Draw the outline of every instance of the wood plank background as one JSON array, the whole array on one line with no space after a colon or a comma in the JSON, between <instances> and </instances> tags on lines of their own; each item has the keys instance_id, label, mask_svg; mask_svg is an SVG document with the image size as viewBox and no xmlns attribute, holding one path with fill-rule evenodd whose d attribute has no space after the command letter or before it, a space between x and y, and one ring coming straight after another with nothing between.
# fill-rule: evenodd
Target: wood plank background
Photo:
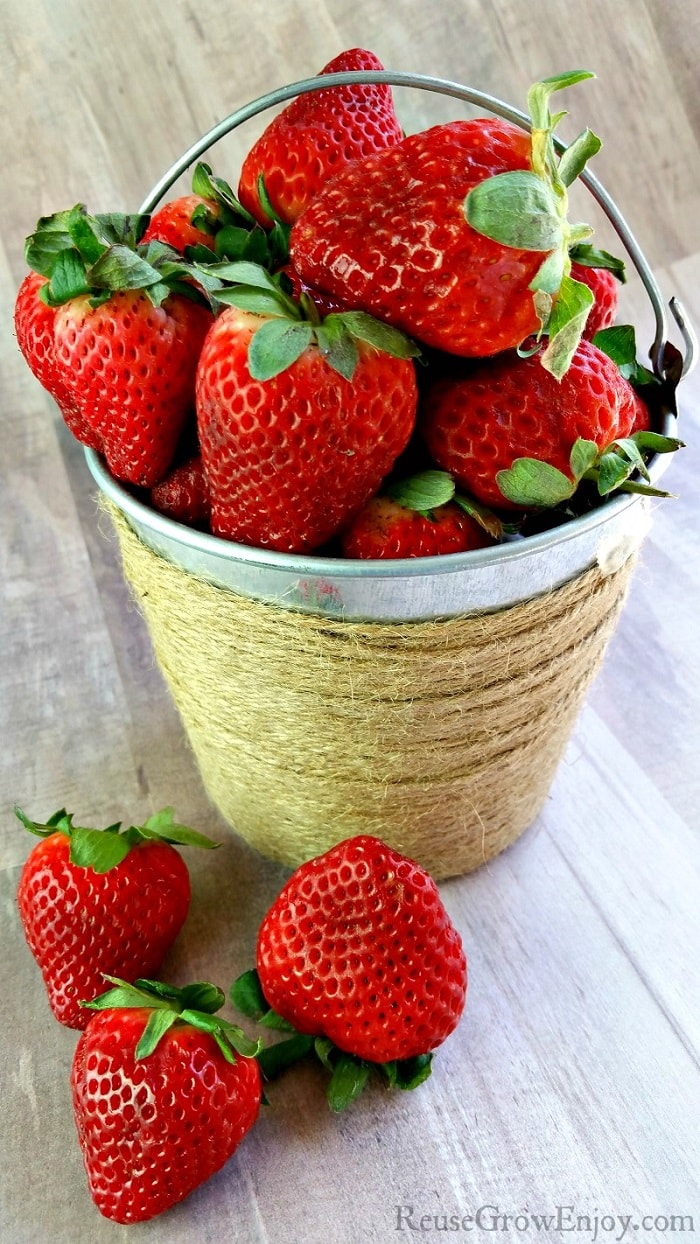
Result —
<instances>
[{"instance_id":1,"label":"wood plank background","mask_svg":"<svg viewBox=\"0 0 700 1244\"><path fill-rule=\"evenodd\" d=\"M585 0L574 6L563 0L445 0L430 6L415 0L278 0L93 3L83 0L4 0L0 10L2 180L0 234L2 659L0 869L2 938L0 1239L6 1244L78 1244L126 1239L127 1230L102 1220L88 1198L71 1115L68 1076L76 1036L53 1022L17 920L13 895L30 845L10 814L15 800L38 818L65 804L85 823L138 818L172 802L180 818L225 839L216 861L190 859L195 896L191 917L167 964L168 978L230 980L252 961L256 926L286 875L228 833L207 801L103 525L83 458L19 356L10 326L15 291L24 273L22 242L38 216L83 200L94 211L135 209L169 163L214 122L265 90L312 74L346 46L372 47L387 67L459 80L523 106L528 83L565 68L591 67L598 79L568 94L565 139L589 123L605 140L594 170L620 204L668 295L676 294L700 324L700 91L700 7L692 0ZM432 1079L418 1093L391 1097L376 1089L340 1119L325 1108L321 1075L308 1068L271 1089L272 1106L227 1167L179 1208L128 1235L138 1240L344 1244L438 1237L438 1218L498 1205L502 1213L632 1215L640 1242L667 1238L671 1216L691 1214L700 1233L698 1023L699 608L697 415L700 387L697 371L681 389L685 449L667 476L679 499L659 504L628 604L541 817L518 845L478 874L443 886L444 899L464 937L471 968L470 998L462 1024L440 1053ZM397 108L408 131L461 114L453 101L397 90ZM241 157L265 121L259 119L220 146L215 168L235 183ZM624 308L648 334L649 313L638 281L625 291ZM410 1206L429 1223L421 1234L397 1228L397 1206ZM499 1239L536 1238L511 1225ZM487 1227L450 1238L492 1239ZM562 1240L554 1226L536 1237Z\"/></svg>"}]
</instances>

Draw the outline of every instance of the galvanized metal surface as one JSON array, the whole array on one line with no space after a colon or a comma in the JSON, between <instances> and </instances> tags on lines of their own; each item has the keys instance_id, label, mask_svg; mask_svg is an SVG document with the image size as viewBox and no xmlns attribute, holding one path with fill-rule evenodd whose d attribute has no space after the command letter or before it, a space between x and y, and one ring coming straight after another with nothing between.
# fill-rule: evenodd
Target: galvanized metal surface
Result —
<instances>
[{"instance_id":1,"label":"galvanized metal surface","mask_svg":"<svg viewBox=\"0 0 700 1244\"><path fill-rule=\"evenodd\" d=\"M613 570L642 543L650 522L649 499L623 493L585 516L538 535L463 554L417 559L363 562L309 555L290 555L236 544L176 523L148 507L111 477L98 455L86 449L87 465L100 488L119 508L146 546L189 572L238 593L294 609L330 616L381 621L412 621L501 608L546 592L598 563ZM527 129L529 117L509 104L457 83L421 75L380 71L360 71L325 75L289 84L252 101L210 129L171 166L146 198L141 210L150 212L180 175L218 140L245 121L304 92L345 84L382 82L441 93L480 106ZM666 308L658 284L629 226L604 188L587 169L580 176L615 228L644 285L655 314L655 338L649 352L656 374L661 375L667 328ZM669 306L685 340L683 374L687 374L695 363L696 341L684 310L675 298ZM670 461L666 455L652 461L650 474L656 484ZM662 431L675 436L676 419L668 414Z\"/></svg>"}]
</instances>

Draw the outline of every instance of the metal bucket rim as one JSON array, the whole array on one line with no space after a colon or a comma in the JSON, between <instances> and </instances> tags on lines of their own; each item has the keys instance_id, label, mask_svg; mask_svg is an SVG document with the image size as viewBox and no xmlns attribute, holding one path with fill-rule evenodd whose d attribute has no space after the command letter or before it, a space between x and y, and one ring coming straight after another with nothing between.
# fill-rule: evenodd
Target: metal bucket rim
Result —
<instances>
[{"instance_id":1,"label":"metal bucket rim","mask_svg":"<svg viewBox=\"0 0 700 1244\"><path fill-rule=\"evenodd\" d=\"M621 494L586 514L534 535L462 553L398 559L359 559L288 553L241 544L182 524L151 508L121 485L111 476L102 459L95 451L86 448L84 452L89 470L100 489L124 514L138 525L185 547L234 563L243 563L304 576L331 577L335 579L368 578L404 578L434 576L512 561L538 554L616 519L627 509L646 499L638 494ZM655 480L668 463L668 455L652 464L656 469Z\"/></svg>"}]
</instances>

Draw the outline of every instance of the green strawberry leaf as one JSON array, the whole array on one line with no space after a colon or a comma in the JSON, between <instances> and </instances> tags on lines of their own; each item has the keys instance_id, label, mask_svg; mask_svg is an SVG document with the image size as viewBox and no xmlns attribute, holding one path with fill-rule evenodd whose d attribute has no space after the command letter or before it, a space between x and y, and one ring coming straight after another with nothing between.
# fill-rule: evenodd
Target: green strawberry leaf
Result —
<instances>
[{"instance_id":1,"label":"green strawberry leaf","mask_svg":"<svg viewBox=\"0 0 700 1244\"><path fill-rule=\"evenodd\" d=\"M562 246L565 240L563 223L556 198L550 185L532 172L522 170L499 174L485 179L471 189L465 200L464 209L468 224L481 234L508 247L536 251L550 251Z\"/></svg>"},{"instance_id":2,"label":"green strawberry leaf","mask_svg":"<svg viewBox=\"0 0 700 1244\"><path fill-rule=\"evenodd\" d=\"M500 490L506 498L516 505L526 508L532 507L551 508L570 498L575 490L575 485L565 474L550 464L533 458L522 457L514 460L510 468L496 472L496 481Z\"/></svg>"},{"instance_id":3,"label":"green strawberry leaf","mask_svg":"<svg viewBox=\"0 0 700 1244\"><path fill-rule=\"evenodd\" d=\"M40 295L49 306L56 307L69 300L90 293L90 288L86 274L85 265L77 249L62 249L56 257L48 284L42 287Z\"/></svg>"},{"instance_id":4,"label":"green strawberry leaf","mask_svg":"<svg viewBox=\"0 0 700 1244\"><path fill-rule=\"evenodd\" d=\"M681 448L685 447L685 443L677 438L668 437L654 432L644 430L633 434L631 438L640 449L647 449L654 453L673 452Z\"/></svg>"},{"instance_id":5,"label":"green strawberry leaf","mask_svg":"<svg viewBox=\"0 0 700 1244\"><path fill-rule=\"evenodd\" d=\"M70 862L75 866L92 869L95 873L104 874L120 864L126 857L131 849L131 845L126 836L105 831L75 826L71 828L70 841Z\"/></svg>"},{"instance_id":6,"label":"green strawberry leaf","mask_svg":"<svg viewBox=\"0 0 700 1244\"><path fill-rule=\"evenodd\" d=\"M340 317L345 328L354 338L361 340L394 357L405 359L418 358L421 353L420 348L402 332L367 313L362 311L333 312L324 319L324 326Z\"/></svg>"},{"instance_id":7,"label":"green strawberry leaf","mask_svg":"<svg viewBox=\"0 0 700 1244\"><path fill-rule=\"evenodd\" d=\"M96 222L88 216L85 206L80 205L73 208L69 214L67 224L68 230L74 245L84 262L88 266L96 262L106 248L106 244L99 238L96 229Z\"/></svg>"},{"instance_id":8,"label":"green strawberry leaf","mask_svg":"<svg viewBox=\"0 0 700 1244\"><path fill-rule=\"evenodd\" d=\"M332 1074L334 1067L334 1062L332 1056L337 1053L337 1048L334 1044L331 1039L323 1036L319 1036L314 1039L314 1051L324 1067Z\"/></svg>"},{"instance_id":9,"label":"green strawberry leaf","mask_svg":"<svg viewBox=\"0 0 700 1244\"><path fill-rule=\"evenodd\" d=\"M284 1031L295 1031L293 1025L269 1007L263 993L257 969L251 969L239 976L233 984L230 991L230 997L233 1004L241 1013L269 1028Z\"/></svg>"},{"instance_id":10,"label":"green strawberry leaf","mask_svg":"<svg viewBox=\"0 0 700 1244\"><path fill-rule=\"evenodd\" d=\"M218 1017L208 1013L185 1007L179 1013L178 1018L201 1031L206 1032L215 1037L222 1052L229 1062L235 1062L232 1050L246 1057L256 1057L261 1050L263 1044L259 1041L252 1041L236 1026Z\"/></svg>"},{"instance_id":11,"label":"green strawberry leaf","mask_svg":"<svg viewBox=\"0 0 700 1244\"><path fill-rule=\"evenodd\" d=\"M104 979L112 983L114 987L90 1001L81 1001L80 1006L87 1009L100 1010L126 1008L171 1009L173 1004L169 998L159 997L149 990L143 989L136 984L132 984L119 978L104 974Z\"/></svg>"},{"instance_id":12,"label":"green strawberry leaf","mask_svg":"<svg viewBox=\"0 0 700 1244\"><path fill-rule=\"evenodd\" d=\"M597 483L598 491L601 496L606 496L617 488L628 479L635 469L635 463L625 456L611 450L601 454L599 461Z\"/></svg>"},{"instance_id":13,"label":"green strawberry leaf","mask_svg":"<svg viewBox=\"0 0 700 1244\"><path fill-rule=\"evenodd\" d=\"M239 975L230 988L230 997L233 1004L240 1012L249 1018L259 1020L270 1009L263 993L258 973L255 969L251 969Z\"/></svg>"},{"instance_id":14,"label":"green strawberry leaf","mask_svg":"<svg viewBox=\"0 0 700 1244\"><path fill-rule=\"evenodd\" d=\"M289 1067L294 1065L311 1052L314 1046L314 1037L298 1033L289 1038L262 1049L256 1057L263 1076L268 1080L275 1078Z\"/></svg>"},{"instance_id":15,"label":"green strawberry leaf","mask_svg":"<svg viewBox=\"0 0 700 1244\"><path fill-rule=\"evenodd\" d=\"M560 245L548 255L539 268L529 287L534 292L538 292L549 295L555 295L559 289L567 268L568 261L566 249ZM546 323L551 311L552 301L551 297L546 300L542 299L536 299L535 304L538 315L542 323ZM535 346L531 352L535 352L538 346Z\"/></svg>"},{"instance_id":16,"label":"green strawberry leaf","mask_svg":"<svg viewBox=\"0 0 700 1244\"><path fill-rule=\"evenodd\" d=\"M31 820L18 805L14 805L13 810L14 814L28 831L39 837L45 838L57 832L61 832L68 836L70 835L72 820L72 814L67 814L66 810L62 809L55 813L44 823L38 823Z\"/></svg>"},{"instance_id":17,"label":"green strawberry leaf","mask_svg":"<svg viewBox=\"0 0 700 1244\"><path fill-rule=\"evenodd\" d=\"M239 285L216 290L215 296L218 301L226 305L234 305L240 309L261 316L271 316L289 318L285 296L279 292L272 294L250 286Z\"/></svg>"},{"instance_id":18,"label":"green strawberry leaf","mask_svg":"<svg viewBox=\"0 0 700 1244\"><path fill-rule=\"evenodd\" d=\"M549 336L549 342L541 357L541 365L558 380L562 378L569 366L580 341L591 308L594 302L594 296L589 287L569 276L563 276L558 295L553 304L546 330Z\"/></svg>"},{"instance_id":19,"label":"green strawberry leaf","mask_svg":"<svg viewBox=\"0 0 700 1244\"><path fill-rule=\"evenodd\" d=\"M386 1076L390 1087L405 1090L412 1090L429 1078L432 1070L432 1052L403 1060L397 1060L379 1065Z\"/></svg>"},{"instance_id":20,"label":"green strawberry leaf","mask_svg":"<svg viewBox=\"0 0 700 1244\"><path fill-rule=\"evenodd\" d=\"M190 217L190 222L193 227L204 233L209 235L214 242L214 236L218 230L219 220L215 213L204 203L200 203L194 209ZM242 229L239 231L247 235L247 231Z\"/></svg>"},{"instance_id":21,"label":"green strawberry leaf","mask_svg":"<svg viewBox=\"0 0 700 1244\"><path fill-rule=\"evenodd\" d=\"M98 214L94 217L98 230L98 235L107 246L114 243L123 244L132 248L139 243L151 219L150 215L135 213L129 214L115 213Z\"/></svg>"},{"instance_id":22,"label":"green strawberry leaf","mask_svg":"<svg viewBox=\"0 0 700 1244\"><path fill-rule=\"evenodd\" d=\"M210 272L221 280L234 282L241 285L249 286L270 292L276 295L280 294L279 284L271 274L260 265L244 260L228 261L212 265Z\"/></svg>"},{"instance_id":23,"label":"green strawberry leaf","mask_svg":"<svg viewBox=\"0 0 700 1244\"><path fill-rule=\"evenodd\" d=\"M327 1098L332 1112L341 1112L355 1100L363 1090L367 1082L370 1071L370 1064L350 1054L341 1053L335 1065L327 1091Z\"/></svg>"},{"instance_id":24,"label":"green strawberry leaf","mask_svg":"<svg viewBox=\"0 0 700 1244\"><path fill-rule=\"evenodd\" d=\"M589 159L599 152L602 145L601 140L587 127L566 149L561 155L558 166L558 176L565 186L570 186L579 176L584 169Z\"/></svg>"},{"instance_id":25,"label":"green strawberry leaf","mask_svg":"<svg viewBox=\"0 0 700 1244\"><path fill-rule=\"evenodd\" d=\"M111 292L129 290L145 289L150 286L154 286L161 282L161 273L144 258L123 244L113 244L104 251L88 270L87 276L90 287L96 289L107 289Z\"/></svg>"},{"instance_id":26,"label":"green strawberry leaf","mask_svg":"<svg viewBox=\"0 0 700 1244\"><path fill-rule=\"evenodd\" d=\"M309 346L314 336L313 328L309 323L276 318L266 321L254 334L249 345L248 356L248 368L252 378L261 381L270 380L294 364Z\"/></svg>"},{"instance_id":27,"label":"green strawberry leaf","mask_svg":"<svg viewBox=\"0 0 700 1244\"><path fill-rule=\"evenodd\" d=\"M178 994L184 1008L191 1009L209 1014L213 1014L221 1009L225 1002L225 994L219 987L209 982L198 982L179 989Z\"/></svg>"},{"instance_id":28,"label":"green strawberry leaf","mask_svg":"<svg viewBox=\"0 0 700 1244\"><path fill-rule=\"evenodd\" d=\"M572 474L577 482L581 480L587 471L593 467L598 457L598 447L595 442L578 437L572 448L570 455L570 463Z\"/></svg>"},{"instance_id":29,"label":"green strawberry leaf","mask_svg":"<svg viewBox=\"0 0 700 1244\"><path fill-rule=\"evenodd\" d=\"M659 380L653 373L638 363L636 338L634 326L623 324L600 330L593 336L592 343L615 362L624 378L634 385L659 384Z\"/></svg>"},{"instance_id":30,"label":"green strawberry leaf","mask_svg":"<svg viewBox=\"0 0 700 1244\"><path fill-rule=\"evenodd\" d=\"M572 261L582 266L609 270L622 283L626 283L626 269L624 261L606 251L587 243L578 243L569 248L569 256Z\"/></svg>"},{"instance_id":31,"label":"green strawberry leaf","mask_svg":"<svg viewBox=\"0 0 700 1244\"><path fill-rule=\"evenodd\" d=\"M427 470L392 484L386 488L386 494L399 504L407 509L426 514L452 500L455 494L455 484L451 474L440 470Z\"/></svg>"},{"instance_id":32,"label":"green strawberry leaf","mask_svg":"<svg viewBox=\"0 0 700 1244\"><path fill-rule=\"evenodd\" d=\"M68 227L68 221L74 209L67 209L39 219L33 233L26 238L24 255L27 265L33 270L46 277L50 277L58 255L64 250L75 248ZM80 209L84 205L77 205Z\"/></svg>"},{"instance_id":33,"label":"green strawberry leaf","mask_svg":"<svg viewBox=\"0 0 700 1244\"><path fill-rule=\"evenodd\" d=\"M359 359L358 351L351 333L345 327L342 319L329 315L324 322L318 324L315 328L316 341L324 357L330 366L347 380L351 380Z\"/></svg>"},{"instance_id":34,"label":"green strawberry leaf","mask_svg":"<svg viewBox=\"0 0 700 1244\"><path fill-rule=\"evenodd\" d=\"M489 534L496 540L500 540L506 532L514 535L519 529L520 524L516 522L505 522L486 507L465 494L455 493L454 502L472 518Z\"/></svg>"},{"instance_id":35,"label":"green strawberry leaf","mask_svg":"<svg viewBox=\"0 0 700 1244\"><path fill-rule=\"evenodd\" d=\"M207 198L222 205L235 216L243 220L252 228L256 225L255 219L242 205L227 182L220 178L213 175L211 167L203 162L199 162L195 169L192 180L192 189L193 193L203 198Z\"/></svg>"},{"instance_id":36,"label":"green strawberry leaf","mask_svg":"<svg viewBox=\"0 0 700 1244\"><path fill-rule=\"evenodd\" d=\"M140 1060L151 1055L164 1035L178 1021L178 1013L172 1010L160 1009L154 1009L149 1016L143 1032L136 1046L135 1053L135 1059Z\"/></svg>"},{"instance_id":37,"label":"green strawberry leaf","mask_svg":"<svg viewBox=\"0 0 700 1244\"><path fill-rule=\"evenodd\" d=\"M167 807L149 817L143 825L135 828L137 833L143 838L150 839L159 839L173 844L199 847L209 849L217 848L220 844L189 827L175 822L173 808Z\"/></svg>"}]
</instances>

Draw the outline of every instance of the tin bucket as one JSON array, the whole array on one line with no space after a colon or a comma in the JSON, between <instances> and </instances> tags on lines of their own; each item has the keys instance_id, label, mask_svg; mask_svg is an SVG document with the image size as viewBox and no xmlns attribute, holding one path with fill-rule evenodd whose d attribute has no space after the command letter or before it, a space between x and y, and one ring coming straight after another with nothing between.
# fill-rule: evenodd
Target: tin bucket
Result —
<instances>
[{"instance_id":1,"label":"tin bucket","mask_svg":"<svg viewBox=\"0 0 700 1244\"><path fill-rule=\"evenodd\" d=\"M649 501L640 495L620 494L589 513L536 535L471 552L424 558L362 562L322 556L285 554L238 544L186 527L154 511L111 477L97 454L86 449L87 463L114 517L126 576L147 621L158 663L171 690L209 795L231 827L264 854L293 867L353 833L373 833L423 864L437 878L469 872L508 846L535 821L620 613L635 558L650 523ZM506 104L460 84L419 75L365 71L330 74L285 86L248 104L209 131L177 161L150 193L141 210L151 212L178 177L219 139L247 120L304 92L348 84L379 82L437 92L478 106L529 130L529 117ZM664 301L643 254L608 193L586 169L581 178L611 221L649 294L657 328L650 355L655 372L663 378L667 328ZM670 304L685 343L684 372L693 362L693 336L676 301ZM674 436L677 416L670 400L660 430ZM669 456L651 462L651 482L658 482Z\"/></svg>"}]
</instances>

